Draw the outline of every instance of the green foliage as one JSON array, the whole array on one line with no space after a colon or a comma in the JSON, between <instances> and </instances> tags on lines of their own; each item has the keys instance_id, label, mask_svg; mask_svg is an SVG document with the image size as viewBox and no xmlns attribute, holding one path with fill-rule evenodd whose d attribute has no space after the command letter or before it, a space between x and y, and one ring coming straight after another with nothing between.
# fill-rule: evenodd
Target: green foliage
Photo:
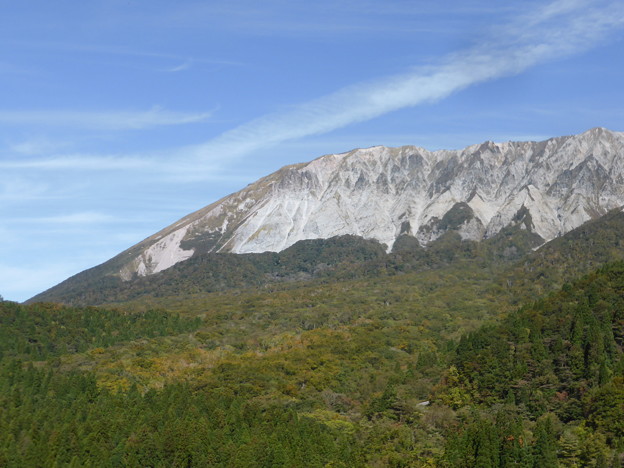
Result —
<instances>
[{"instance_id":1,"label":"green foliage","mask_svg":"<svg viewBox=\"0 0 624 468\"><path fill-rule=\"evenodd\" d=\"M354 236L341 236L336 238L302 241L279 253L268 252L257 254L199 253L187 260L159 273L145 277L136 276L129 281L122 280L118 275L123 255L95 268L83 272L40 294L29 301L53 301L76 305L97 304L126 301L145 295L152 295L158 297L192 293L221 291L234 288L255 287L276 282L309 280L314 277L341 276L353 276L368 262L386 256L384 247L377 242Z\"/></svg>"},{"instance_id":2,"label":"green foliage","mask_svg":"<svg viewBox=\"0 0 624 468\"><path fill-rule=\"evenodd\" d=\"M506 467L517 466L532 467L535 460L533 448L527 441L525 435L525 428L523 422L516 412L515 407L504 407L494 414L480 414L472 412L458 429L450 433L447 441L444 455L440 461L440 465L444 467ZM553 465L538 465L542 466L555 466Z\"/></svg>"},{"instance_id":3,"label":"green foliage","mask_svg":"<svg viewBox=\"0 0 624 468\"><path fill-rule=\"evenodd\" d=\"M474 414L449 434L443 461L449 466L570 466L608 466L619 457L624 441L622 418L624 411L624 326L624 263L613 263L510 315L498 325L489 325L463 336L456 349L456 356L440 387L436 391L436 399L457 409L469 410ZM492 423L492 409L506 404L505 411L517 414L515 430L501 430L499 419ZM507 446L501 442L522 439L521 447ZM493 455L477 462L483 451ZM491 439L483 439L482 433L487 433Z\"/></svg>"},{"instance_id":4,"label":"green foliage","mask_svg":"<svg viewBox=\"0 0 624 468\"><path fill-rule=\"evenodd\" d=\"M28 301L54 301L77 305L114 303L134 300L147 296L159 297L215 292L238 288L253 288L278 283L316 280L322 284L359 278L374 278L441 268L467 261L488 268L506 265L527 253L543 241L540 237L516 226L508 228L485 242L463 241L457 232L450 230L423 249L415 238L404 235L398 238L389 255L379 242L350 235L340 236L329 239L303 240L279 253L268 252L256 254L198 253L166 270L146 277L136 276L129 281L124 281L118 276L123 254L100 266L83 272ZM449 229L458 220L453 218L444 226Z\"/></svg>"},{"instance_id":5,"label":"green foliage","mask_svg":"<svg viewBox=\"0 0 624 468\"><path fill-rule=\"evenodd\" d=\"M564 422L580 418L581 399L588 389L596 388L608 382L611 376L622 373L623 359L621 344L624 338L624 330L621 325L624 320L624 263L618 263L604 268L556 294L520 310L495 327L486 327L462 337L457 348L456 365L462 376L474 386L480 401L491 403L505 401L511 391L516 402L524 404L530 413L535 415L554 410Z\"/></svg>"},{"instance_id":6,"label":"green foliage","mask_svg":"<svg viewBox=\"0 0 624 468\"><path fill-rule=\"evenodd\" d=\"M588 417L588 425L606 435L609 441L624 440L624 378L620 376L615 378L610 382L588 393L585 397L585 406Z\"/></svg>"},{"instance_id":7,"label":"green foliage","mask_svg":"<svg viewBox=\"0 0 624 468\"><path fill-rule=\"evenodd\" d=\"M283 252L238 256L201 254L158 275L123 283L94 269L56 290L60 297L79 304L126 300L115 310L42 304L23 306L9 302L0 303L0 466L440 466L455 467L618 466L624 445L624 359L624 264L613 264L574 282L574 276L623 253L619 239L624 217L616 212L526 256L541 240L523 228L530 222L521 212L515 224L483 243L463 241L451 230L425 249L408 236L401 236L389 255L379 244L352 237L302 242ZM450 228L470 214L460 208L445 222ZM551 291L560 284L563 290L537 301L536 293ZM515 305L528 297L531 301L515 312Z\"/></svg>"},{"instance_id":8,"label":"green foliage","mask_svg":"<svg viewBox=\"0 0 624 468\"><path fill-rule=\"evenodd\" d=\"M92 374L54 373L23 366L15 361L5 361L0 370L0 433L4 437L0 451L0 465L10 467L39 466L251 466L256 467L299 466L322 467L331 461L337 466L355 466L359 464L353 436L307 417L299 417L296 412L277 405L256 403L219 389L193 389L187 385L169 385L161 391L150 391L143 395L132 389L126 394L114 394L98 387Z\"/></svg>"},{"instance_id":9,"label":"green foliage","mask_svg":"<svg viewBox=\"0 0 624 468\"><path fill-rule=\"evenodd\" d=\"M16 356L31 360L40 360L69 353L82 352L91 348L104 347L141 338L178 334L195 330L202 323L199 318L183 318L178 314L155 310L150 310L140 313L129 313L116 310L108 310L91 307L83 308L72 308L49 303L41 303L30 305L21 305L13 302L5 301L0 303L0 356Z\"/></svg>"},{"instance_id":10,"label":"green foliage","mask_svg":"<svg viewBox=\"0 0 624 468\"><path fill-rule=\"evenodd\" d=\"M533 465L535 468L546 467L551 467L555 468L558 466L557 451L557 439L552 416L550 415L546 415L537 421L536 427L534 433L536 441L534 447Z\"/></svg>"},{"instance_id":11,"label":"green foliage","mask_svg":"<svg viewBox=\"0 0 624 468\"><path fill-rule=\"evenodd\" d=\"M588 222L560 237L556 238L525 258L514 266L501 273L501 285L516 290L519 301L525 302L555 289L561 288L567 283L609 262L624 260L624 238L620 235L624 230L624 212L620 209L616 209L598 218Z\"/></svg>"},{"instance_id":12,"label":"green foliage","mask_svg":"<svg viewBox=\"0 0 624 468\"><path fill-rule=\"evenodd\" d=\"M475 263L458 268L341 281L306 283L283 283L265 289L190 295L137 302L123 307L138 317L156 307L165 307L184 322L201 317L201 324L195 332L170 336L145 334L132 341L99 344L87 350L72 349L47 365L55 374L75 370L92 370L98 391L125 402L109 410L112 416L135 404L127 399L138 390L147 396L182 382L188 382L193 393L212 389L266 407L275 407L295 412L299 417L311 419L330 432L340 449L356 455L358 462L344 462L346 466L384 465L395 466L430 466L442 447L442 428L448 427L453 416L438 407L430 412L417 404L427 399L453 347L453 341L465 330L475 329L485 317L493 317L506 308L491 289L493 273ZM99 308L76 309L57 306L20 306L20 310L41 307L43 331L57 322L55 308L104 314ZM235 450L232 445L229 454L236 453L238 466L253 463L255 451ZM128 455L119 447L108 448L124 463L143 463L139 455ZM154 438L145 436L135 440L141 450L153 451ZM65 320L69 335L81 334L82 322ZM269 435L278 429L267 420L262 429ZM220 436L226 446L231 446L231 432L223 432ZM130 328L126 322L109 325L121 331ZM270 462L281 466L275 457ZM46 417L54 418L52 409ZM308 466L292 462L292 466Z\"/></svg>"}]
</instances>

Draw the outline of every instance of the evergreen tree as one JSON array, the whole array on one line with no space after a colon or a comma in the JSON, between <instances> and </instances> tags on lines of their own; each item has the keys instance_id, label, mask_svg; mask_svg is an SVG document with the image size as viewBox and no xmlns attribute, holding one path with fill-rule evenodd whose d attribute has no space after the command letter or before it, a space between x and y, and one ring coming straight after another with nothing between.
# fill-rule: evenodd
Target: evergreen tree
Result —
<instances>
[{"instance_id":1,"label":"evergreen tree","mask_svg":"<svg viewBox=\"0 0 624 468\"><path fill-rule=\"evenodd\" d=\"M555 468L558 466L557 453L557 441L555 431L553 424L553 415L548 414L538 420L536 424L535 435L536 439L534 449L534 467L537 468L550 467Z\"/></svg>"}]
</instances>

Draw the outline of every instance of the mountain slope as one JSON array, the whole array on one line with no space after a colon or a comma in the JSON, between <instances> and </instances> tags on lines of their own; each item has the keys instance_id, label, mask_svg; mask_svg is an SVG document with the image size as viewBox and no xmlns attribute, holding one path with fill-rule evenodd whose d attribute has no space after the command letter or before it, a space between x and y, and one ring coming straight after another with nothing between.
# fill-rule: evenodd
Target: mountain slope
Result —
<instances>
[{"instance_id":1,"label":"mountain slope","mask_svg":"<svg viewBox=\"0 0 624 468\"><path fill-rule=\"evenodd\" d=\"M279 253L268 252L256 254L203 253L156 274L125 281L113 275L101 277L95 269L85 271L34 297L28 302L49 301L75 305L103 304L140 300L148 296L158 303L166 297L221 291L237 288L258 288L272 283L314 280L318 282L333 282L348 279L391 276L420 271L445 269L465 272L470 269L487 270L499 285L499 289L510 293L519 301L525 301L539 294L559 288L566 282L610 261L624 259L624 241L620 238L624 228L624 214L621 209L616 209L553 240L534 251L541 242L541 237L524 229L531 219L526 219L504 229L493 237L481 242L462 240L457 232L448 232L423 248L413 236L401 235L394 244L392 252L387 254L378 242L351 236L302 241Z\"/></svg>"},{"instance_id":2,"label":"mountain slope","mask_svg":"<svg viewBox=\"0 0 624 468\"><path fill-rule=\"evenodd\" d=\"M0 359L0 400L6 409L0 416L0 426L8 436L0 458L8 466L24 466L24 459L48 466L49 457L75 457L80 462L123 459L128 465L176 464L179 459L204 464L253 466L260 443L263 453L305 451L305 458L317 452L323 456L323 466L343 453L348 466L557 466L557 456L561 466L617 466L622 453L622 309L624 264L610 266L546 298L513 313L500 287L492 289L489 272L479 269L440 270L355 281L300 285L296 288L209 294L191 306L188 293L179 305L180 325L197 331L165 331L176 313L140 313L141 308L110 312L116 323L104 331L92 315L106 316L107 310L4 304L3 321L9 320L8 337L15 335L18 346L8 344ZM607 216L574 233L579 240L592 233ZM154 337L123 343L124 337L145 329ZM509 316L468 335L458 336L504 314ZM39 360L48 348L49 361L31 365L11 359ZM239 462L239 453L249 454L248 463ZM556 460L542 461L546 449ZM293 466L312 465L297 459ZM288 436L293 431L303 435L301 439ZM51 422L41 427L35 418ZM479 248L486 243L464 243ZM486 454L492 463L480 463ZM300 432L302 423L311 431ZM42 321L49 327L32 326Z\"/></svg>"},{"instance_id":3,"label":"mountain slope","mask_svg":"<svg viewBox=\"0 0 624 468\"><path fill-rule=\"evenodd\" d=\"M58 302L74 305L88 305L124 302L147 296L158 298L197 293L207 293L232 289L261 287L272 283L316 280L323 282L359 278L389 276L411 272L442 268L454 265L460 268L460 263L472 262L483 267L507 265L525 256L543 242L540 237L523 229L528 219L517 223L484 242L462 240L457 231L449 231L425 247L421 247L415 237L403 235L398 238L389 254L379 242L351 235L300 241L279 253L271 252L244 254L220 253L202 253L161 272L147 276L136 276L126 281L114 275L98 276L98 268L85 271L30 299L29 303L41 301Z\"/></svg>"},{"instance_id":4,"label":"mountain slope","mask_svg":"<svg viewBox=\"0 0 624 468\"><path fill-rule=\"evenodd\" d=\"M624 134L596 128L579 135L555 138L541 142L484 143L455 151L430 151L412 146L396 148L377 147L324 156L311 162L288 166L184 218L101 265L82 274L101 284L156 274L192 257L209 253L256 253L268 251L279 252L304 239L327 239L335 236L354 235L380 242L390 249L401 235L414 236L421 246L428 245L450 230L457 232L464 240L480 240L492 237L509 225L521 224L546 242L624 203Z\"/></svg>"},{"instance_id":5,"label":"mountain slope","mask_svg":"<svg viewBox=\"0 0 624 468\"><path fill-rule=\"evenodd\" d=\"M462 421L449 431L442 466L563 466L620 467L623 459L624 424L622 418L624 407L624 319L622 299L624 292L624 262L612 263L513 313L496 325L490 324L463 336L458 343L453 361L433 398L436 403L450 405L463 413Z\"/></svg>"}]
</instances>

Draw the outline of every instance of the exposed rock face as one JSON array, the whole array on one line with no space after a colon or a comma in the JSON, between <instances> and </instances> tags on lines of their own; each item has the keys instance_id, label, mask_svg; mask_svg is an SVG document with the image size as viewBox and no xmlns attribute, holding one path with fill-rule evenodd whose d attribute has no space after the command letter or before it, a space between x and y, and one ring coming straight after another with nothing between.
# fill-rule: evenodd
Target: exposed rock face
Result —
<instances>
[{"instance_id":1,"label":"exposed rock face","mask_svg":"<svg viewBox=\"0 0 624 468\"><path fill-rule=\"evenodd\" d=\"M455 151L430 151L412 146L389 148L380 146L320 157L312 162L288 166L211 205L188 216L121 254L125 260L119 275L129 279L135 274L147 275L161 271L201 251L244 253L282 250L303 239L327 238L339 235L352 234L380 241L391 248L398 235L411 234L424 246L450 229L457 230L464 239L480 240L492 236L509 224L520 224L548 241L614 208L624 205L624 134L596 128L579 135L555 138L540 142L483 143Z\"/></svg>"}]
</instances>

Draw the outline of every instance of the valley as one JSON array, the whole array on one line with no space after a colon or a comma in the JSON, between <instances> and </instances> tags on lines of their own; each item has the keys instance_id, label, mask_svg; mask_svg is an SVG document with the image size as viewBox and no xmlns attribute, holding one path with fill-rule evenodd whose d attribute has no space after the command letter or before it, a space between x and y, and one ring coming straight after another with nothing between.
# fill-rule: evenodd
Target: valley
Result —
<instances>
[{"instance_id":1,"label":"valley","mask_svg":"<svg viewBox=\"0 0 624 468\"><path fill-rule=\"evenodd\" d=\"M96 309L50 305L1 303L6 346L2 352L3 405L8 409L1 424L9 433L1 460L10 467L29 457L36 463L82 464L107 460L110 466L134 464L162 465L269 466L281 465L332 466L501 466L500 458L537 467L539 457L558 457L564 467L569 460L594 460L598 453L608 464L619 458L621 435L592 408L621 391L622 335L618 288L624 271L617 264L576 283L568 282L623 254L618 235L624 215L618 210L534 251L529 246L512 258L494 255L486 245L456 240L454 255L447 242L442 249L409 250L358 261L345 254L346 267L324 270L324 276L215 291L164 295L148 294L128 302L114 302ZM534 352L529 347L511 375L523 376L521 386L499 375L501 369L514 369L501 360L512 336L542 339L545 346L553 346L552 333L572 327L570 315L559 318L555 330L518 333L517 328L539 326L557 303L583 304L585 294L592 294L584 321L603 323L601 345L580 361L579 381L553 380L544 364L530 364ZM117 423L98 427L100 411L107 411ZM61 437L49 450L32 450L51 437ZM51 422L32 433L34 414ZM552 350L554 358L567 353L565 335L560 350ZM541 449L541 431L547 431L548 445ZM585 327L578 339L596 333ZM479 457L489 457L491 465L480 465ZM550 298L534 304L536 293ZM485 429L488 441L475 442ZM524 245L512 235L505 242ZM484 356L477 354L497 349L496 354ZM72 401L69 412L60 405ZM46 329L36 322L55 324ZM513 334L500 342L499 334ZM618 418L602 410L603 417ZM107 330L96 320L106 320ZM363 271L352 272L357 263Z\"/></svg>"},{"instance_id":2,"label":"valley","mask_svg":"<svg viewBox=\"0 0 624 468\"><path fill-rule=\"evenodd\" d=\"M278 466L393 467L622 466L624 434L620 422L624 401L624 240L624 211L613 208L547 242L535 229L537 212L522 204L508 224L486 238L466 238L465 227L476 219L471 208L460 201L436 222L437 235L427 243L406 231L394 239L391 250L379 240L348 234L322 239L300 240L280 251L255 253L216 252L195 243L196 253L157 272L124 276L119 273L138 246L21 304L0 301L0 428L4 438L0 446L1 466Z\"/></svg>"}]
</instances>

